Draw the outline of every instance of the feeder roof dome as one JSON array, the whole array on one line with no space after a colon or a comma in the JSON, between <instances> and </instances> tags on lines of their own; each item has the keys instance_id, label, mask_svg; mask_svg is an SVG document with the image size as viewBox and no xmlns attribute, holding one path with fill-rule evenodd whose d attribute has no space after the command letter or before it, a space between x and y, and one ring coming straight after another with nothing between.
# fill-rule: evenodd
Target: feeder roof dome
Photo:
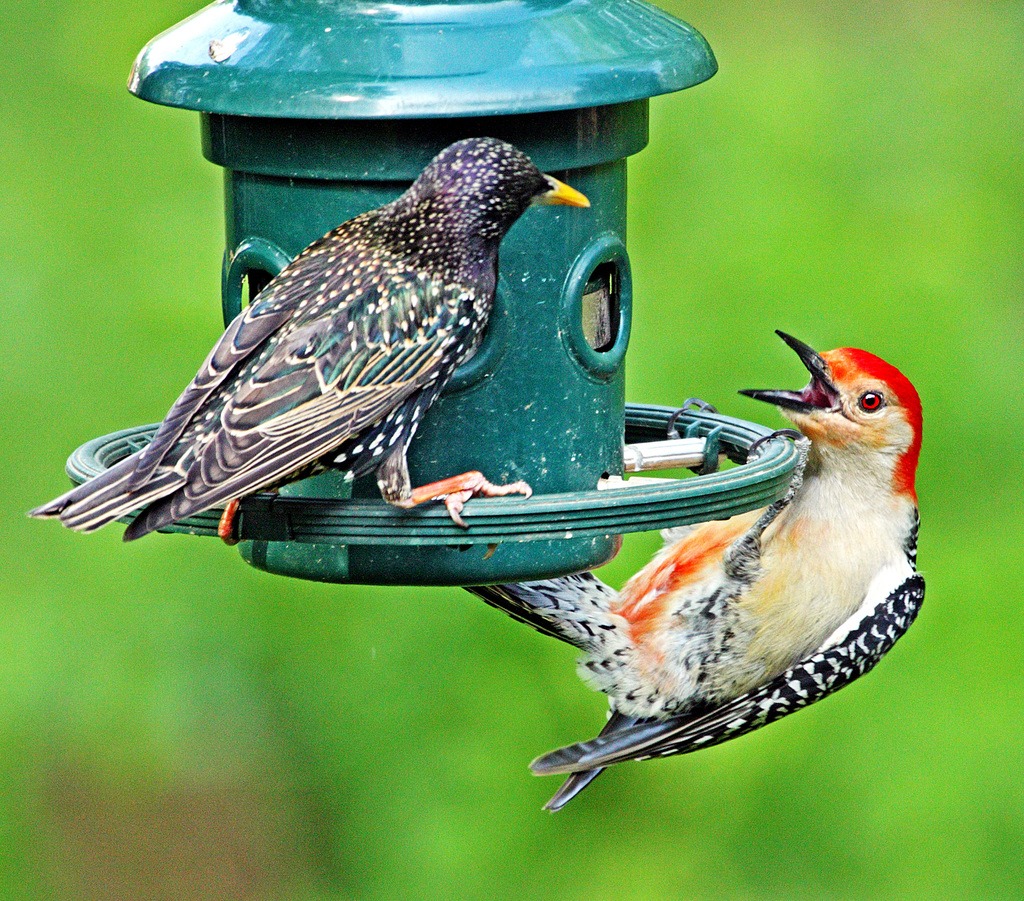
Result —
<instances>
[{"instance_id":1,"label":"feeder roof dome","mask_svg":"<svg viewBox=\"0 0 1024 901\"><path fill-rule=\"evenodd\" d=\"M347 0L218 0L152 40L136 58L128 88L139 97L161 104L219 114L313 119L424 118L528 113L599 106L641 99L686 88L710 78L718 68L711 49L697 30L640 0L486 0L446 2Z\"/></svg>"}]
</instances>

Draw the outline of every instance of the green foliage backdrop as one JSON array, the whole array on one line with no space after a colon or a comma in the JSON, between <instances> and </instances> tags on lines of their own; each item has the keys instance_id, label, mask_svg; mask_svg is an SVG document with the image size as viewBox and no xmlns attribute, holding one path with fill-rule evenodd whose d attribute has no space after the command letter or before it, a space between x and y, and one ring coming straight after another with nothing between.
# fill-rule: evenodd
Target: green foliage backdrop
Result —
<instances>
[{"instance_id":1,"label":"green foliage backdrop","mask_svg":"<svg viewBox=\"0 0 1024 901\"><path fill-rule=\"evenodd\" d=\"M86 0L49 0L8 11L0 25L0 232L2 236L3 565L0 569L0 893L2 898L397 898L964 897L1024 895L1024 707L1021 597L1024 271L1022 156L1024 7L1011 3L666 2L664 6L705 32L722 65L712 82L653 103L652 145L632 162L630 238L638 303L629 366L629 398L670 404L697 393L734 414L773 420L774 413L734 395L740 386L801 384L800 366L770 332L778 326L819 347L863 346L902 366L923 394L927 431L919 483L923 519L920 558L930 588L920 623L872 676L823 704L747 738L691 756L617 768L556 818L539 811L556 782L531 778L525 764L539 752L591 734L602 721L603 702L576 681L572 653L452 590L342 588L290 582L254 572L218 542L159 536L125 547L116 527L87 538L24 518L24 511L62 489L65 455L88 437L159 418L216 337L222 226L220 173L200 157L196 115L145 105L123 89L133 55L149 37L195 10L194 0L123 4ZM616 585L648 558L657 536L631 538L606 575Z\"/></svg>"}]
</instances>

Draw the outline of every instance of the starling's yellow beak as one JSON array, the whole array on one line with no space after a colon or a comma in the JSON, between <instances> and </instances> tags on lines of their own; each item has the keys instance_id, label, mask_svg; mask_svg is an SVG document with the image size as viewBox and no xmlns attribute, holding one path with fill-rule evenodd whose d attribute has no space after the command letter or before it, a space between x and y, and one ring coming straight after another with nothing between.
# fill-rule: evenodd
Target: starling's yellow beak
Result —
<instances>
[{"instance_id":1,"label":"starling's yellow beak","mask_svg":"<svg viewBox=\"0 0 1024 901\"><path fill-rule=\"evenodd\" d=\"M544 175L551 186L550 190L535 197L532 203L546 205L565 205L583 208L589 208L591 204L586 196L568 185L561 182L549 175Z\"/></svg>"}]
</instances>

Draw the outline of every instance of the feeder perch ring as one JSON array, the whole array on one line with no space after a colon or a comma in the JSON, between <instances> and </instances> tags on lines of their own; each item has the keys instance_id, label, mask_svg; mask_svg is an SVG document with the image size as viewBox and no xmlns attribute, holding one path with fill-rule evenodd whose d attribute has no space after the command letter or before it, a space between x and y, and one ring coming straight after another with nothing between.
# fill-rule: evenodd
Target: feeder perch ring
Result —
<instances>
[{"instance_id":1,"label":"feeder perch ring","mask_svg":"<svg viewBox=\"0 0 1024 901\"><path fill-rule=\"evenodd\" d=\"M661 442L673 415L688 437L705 440L703 469L709 469L707 455L722 453L740 466L683 479L635 478L600 490L539 495L529 499L476 497L464 510L468 530L455 526L442 506L431 504L405 511L375 499L322 499L255 494L241 500L239 531L240 539L336 545L458 546L604 536L675 527L729 517L771 504L785 493L797 460L796 446L785 436L774 436L770 428L696 408L679 414L675 408L640 404L626 404L626 442ZM68 459L67 472L75 483L89 480L148 443L157 428L155 424L123 430L87 442ZM216 536L221 509L215 507L166 528L166 532ZM762 441L758 456L746 463L750 447Z\"/></svg>"}]
</instances>

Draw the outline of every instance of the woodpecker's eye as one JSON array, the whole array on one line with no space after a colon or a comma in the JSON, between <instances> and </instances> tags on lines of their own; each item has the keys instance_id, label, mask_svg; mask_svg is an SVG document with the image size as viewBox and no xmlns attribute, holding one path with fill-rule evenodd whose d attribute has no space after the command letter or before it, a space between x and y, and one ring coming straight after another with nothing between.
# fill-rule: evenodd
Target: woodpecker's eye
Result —
<instances>
[{"instance_id":1,"label":"woodpecker's eye","mask_svg":"<svg viewBox=\"0 0 1024 901\"><path fill-rule=\"evenodd\" d=\"M884 399L881 394L874 392L866 392L859 397L858 406L865 412L873 413L881 409L884 405Z\"/></svg>"}]
</instances>

